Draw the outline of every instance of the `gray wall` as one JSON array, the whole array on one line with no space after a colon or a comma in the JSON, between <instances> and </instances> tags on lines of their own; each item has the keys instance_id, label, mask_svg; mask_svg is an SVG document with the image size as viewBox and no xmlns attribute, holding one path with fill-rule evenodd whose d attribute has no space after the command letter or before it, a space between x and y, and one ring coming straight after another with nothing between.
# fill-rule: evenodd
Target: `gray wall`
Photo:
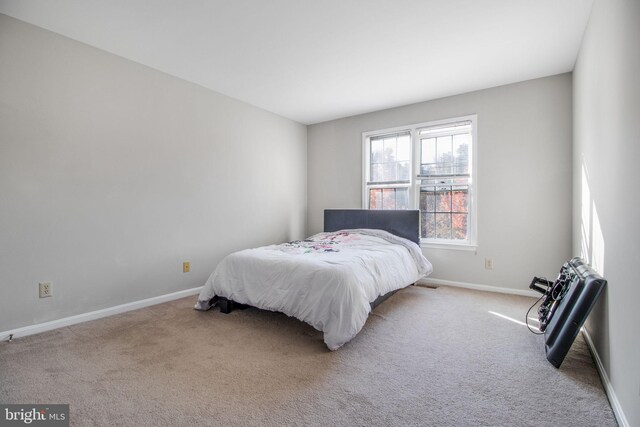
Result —
<instances>
[{"instance_id":1,"label":"gray wall","mask_svg":"<svg viewBox=\"0 0 640 427\"><path fill-rule=\"evenodd\" d=\"M0 331L73 315L202 285L221 257L237 249L302 237L306 228L306 126L275 115L132 62L0 14ZM38 299L38 283L42 281L53 281L53 298ZM192 262L192 273L182 274L182 260Z\"/></svg>"},{"instance_id":2,"label":"gray wall","mask_svg":"<svg viewBox=\"0 0 640 427\"><path fill-rule=\"evenodd\" d=\"M640 199L638 165L640 153L640 4L637 0L596 0L574 71L574 210L573 253L587 258L608 280L608 287L587 322L587 328L630 426L640 426L640 324L638 270L640 263Z\"/></svg>"},{"instance_id":3,"label":"gray wall","mask_svg":"<svg viewBox=\"0 0 640 427\"><path fill-rule=\"evenodd\" d=\"M560 266L571 254L571 143L572 137L571 74L565 74L332 121L308 126L308 233L314 233L322 230L322 213L324 208L360 208L362 201L362 132L472 114L478 114L478 253L455 250L422 249L434 265L432 277L452 281L525 290L533 275L556 276ZM494 270L484 269L484 258L493 259Z\"/></svg>"}]
</instances>

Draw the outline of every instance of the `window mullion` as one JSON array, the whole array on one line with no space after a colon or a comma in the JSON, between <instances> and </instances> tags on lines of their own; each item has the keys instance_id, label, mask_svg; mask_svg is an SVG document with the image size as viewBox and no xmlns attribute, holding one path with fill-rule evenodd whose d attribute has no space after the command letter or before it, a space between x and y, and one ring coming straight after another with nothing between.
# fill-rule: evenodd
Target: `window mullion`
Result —
<instances>
[{"instance_id":1,"label":"window mullion","mask_svg":"<svg viewBox=\"0 0 640 427\"><path fill-rule=\"evenodd\" d=\"M418 133L415 129L411 129L411 171L410 180L411 184L410 193L411 200L410 201L410 206L414 209L419 209L419 192L418 179L416 178L417 174L417 170L420 161L419 156L419 142Z\"/></svg>"}]
</instances>

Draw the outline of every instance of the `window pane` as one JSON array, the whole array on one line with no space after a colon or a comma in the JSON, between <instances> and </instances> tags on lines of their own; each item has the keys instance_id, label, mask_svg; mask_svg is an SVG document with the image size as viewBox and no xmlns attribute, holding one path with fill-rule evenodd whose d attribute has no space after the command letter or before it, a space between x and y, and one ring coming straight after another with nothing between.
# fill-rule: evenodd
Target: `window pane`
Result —
<instances>
[{"instance_id":1,"label":"window pane","mask_svg":"<svg viewBox=\"0 0 640 427\"><path fill-rule=\"evenodd\" d=\"M411 156L412 148L411 136L407 134L402 134L370 139L370 147L369 182L374 183L394 182L397 181L410 182L411 178Z\"/></svg>"},{"instance_id":2,"label":"window pane","mask_svg":"<svg viewBox=\"0 0 640 427\"><path fill-rule=\"evenodd\" d=\"M383 166L383 171L380 182L381 181L396 181L397 179L397 172L396 163L385 163L381 166Z\"/></svg>"},{"instance_id":3,"label":"window pane","mask_svg":"<svg viewBox=\"0 0 640 427\"><path fill-rule=\"evenodd\" d=\"M429 138L427 139L421 139L421 167L420 174L425 175L435 174L436 152L436 138Z\"/></svg>"},{"instance_id":4,"label":"window pane","mask_svg":"<svg viewBox=\"0 0 640 427\"><path fill-rule=\"evenodd\" d=\"M419 173L424 176L432 176L455 175L466 176L470 174L471 168L471 145L472 141L469 123L463 126L454 123L432 128L420 130L420 134L425 136L420 139L420 147L421 151L420 156L421 165Z\"/></svg>"},{"instance_id":5,"label":"window pane","mask_svg":"<svg viewBox=\"0 0 640 427\"><path fill-rule=\"evenodd\" d=\"M459 186L455 187L452 187L452 212L467 213L468 211L468 186Z\"/></svg>"},{"instance_id":6,"label":"window pane","mask_svg":"<svg viewBox=\"0 0 640 427\"><path fill-rule=\"evenodd\" d=\"M435 213L436 231L436 238L445 239L451 239L451 214L445 213L447 214L441 214Z\"/></svg>"},{"instance_id":7,"label":"window pane","mask_svg":"<svg viewBox=\"0 0 640 427\"><path fill-rule=\"evenodd\" d=\"M382 200L382 209L395 209L396 207L395 193L395 189L383 189L382 192L383 193Z\"/></svg>"},{"instance_id":8,"label":"window pane","mask_svg":"<svg viewBox=\"0 0 640 427\"><path fill-rule=\"evenodd\" d=\"M392 209L410 209L409 200L409 192L408 188L374 188L369 190L369 209L375 209L379 210L383 209L387 210Z\"/></svg>"},{"instance_id":9,"label":"window pane","mask_svg":"<svg viewBox=\"0 0 640 427\"><path fill-rule=\"evenodd\" d=\"M426 201L427 203L426 207L426 211L431 212L435 212L436 208L436 195L435 188L433 188L433 191L428 192Z\"/></svg>"},{"instance_id":10,"label":"window pane","mask_svg":"<svg viewBox=\"0 0 640 427\"><path fill-rule=\"evenodd\" d=\"M470 170L469 165L469 161L470 157L469 154L471 138L470 134L453 135L454 172L453 170L454 174L464 175L469 174Z\"/></svg>"},{"instance_id":11,"label":"window pane","mask_svg":"<svg viewBox=\"0 0 640 427\"><path fill-rule=\"evenodd\" d=\"M468 206L468 186L426 186L424 185L420 187L420 207L422 218L422 228L421 233L422 237L429 238L463 240L467 240Z\"/></svg>"},{"instance_id":12,"label":"window pane","mask_svg":"<svg viewBox=\"0 0 640 427\"><path fill-rule=\"evenodd\" d=\"M410 155L411 151L411 140L410 135L403 135L397 139L397 161L409 161L411 157Z\"/></svg>"},{"instance_id":13,"label":"window pane","mask_svg":"<svg viewBox=\"0 0 640 427\"><path fill-rule=\"evenodd\" d=\"M371 163L381 163L383 160L383 141L380 139L374 139L372 140L371 141Z\"/></svg>"},{"instance_id":14,"label":"window pane","mask_svg":"<svg viewBox=\"0 0 640 427\"><path fill-rule=\"evenodd\" d=\"M424 212L435 212L436 198L435 187L428 187L422 186L420 189L420 210Z\"/></svg>"},{"instance_id":15,"label":"window pane","mask_svg":"<svg viewBox=\"0 0 640 427\"><path fill-rule=\"evenodd\" d=\"M409 209L409 194L408 189L396 189L396 209Z\"/></svg>"},{"instance_id":16,"label":"window pane","mask_svg":"<svg viewBox=\"0 0 640 427\"><path fill-rule=\"evenodd\" d=\"M435 212L451 212L451 197L452 193L449 189L449 187L438 188L436 195L436 207Z\"/></svg>"},{"instance_id":17,"label":"window pane","mask_svg":"<svg viewBox=\"0 0 640 427\"><path fill-rule=\"evenodd\" d=\"M369 192L369 209L382 209L382 190L380 189L370 189Z\"/></svg>"},{"instance_id":18,"label":"window pane","mask_svg":"<svg viewBox=\"0 0 640 427\"><path fill-rule=\"evenodd\" d=\"M457 240L467 240L467 232L468 214L452 214L452 239Z\"/></svg>"},{"instance_id":19,"label":"window pane","mask_svg":"<svg viewBox=\"0 0 640 427\"><path fill-rule=\"evenodd\" d=\"M421 216L421 234L422 238L436 238L435 227L435 214L431 213L427 214L422 213Z\"/></svg>"},{"instance_id":20,"label":"window pane","mask_svg":"<svg viewBox=\"0 0 640 427\"><path fill-rule=\"evenodd\" d=\"M396 138L394 137L392 138L385 138L384 141L384 160L382 161L388 162L392 162L396 160Z\"/></svg>"},{"instance_id":21,"label":"window pane","mask_svg":"<svg viewBox=\"0 0 640 427\"><path fill-rule=\"evenodd\" d=\"M452 136L445 136L443 137L437 137L437 152L438 170L438 174L450 174L453 162L452 143Z\"/></svg>"},{"instance_id":22,"label":"window pane","mask_svg":"<svg viewBox=\"0 0 640 427\"><path fill-rule=\"evenodd\" d=\"M409 161L405 161L401 162L397 162L397 176L398 180L403 180L408 181L410 178L410 165Z\"/></svg>"},{"instance_id":23,"label":"window pane","mask_svg":"<svg viewBox=\"0 0 640 427\"><path fill-rule=\"evenodd\" d=\"M372 164L371 167L371 175L370 180L373 182L379 182L383 180L383 164Z\"/></svg>"},{"instance_id":24,"label":"window pane","mask_svg":"<svg viewBox=\"0 0 640 427\"><path fill-rule=\"evenodd\" d=\"M421 163L426 164L436 163L436 138L429 138L427 139L421 139Z\"/></svg>"}]
</instances>

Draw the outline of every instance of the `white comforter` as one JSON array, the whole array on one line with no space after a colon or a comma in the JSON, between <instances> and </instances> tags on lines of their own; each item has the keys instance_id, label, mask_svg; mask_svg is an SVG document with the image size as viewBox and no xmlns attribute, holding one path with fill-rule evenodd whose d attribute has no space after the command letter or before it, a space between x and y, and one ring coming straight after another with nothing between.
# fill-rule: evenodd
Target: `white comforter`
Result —
<instances>
[{"instance_id":1,"label":"white comforter","mask_svg":"<svg viewBox=\"0 0 640 427\"><path fill-rule=\"evenodd\" d=\"M219 296L263 309L282 312L308 323L324 333L324 340L329 349L335 350L350 340L362 329L371 310L370 304L379 296L407 286L424 276L432 272L432 267L415 243L381 230L359 229L317 234L304 240L240 251L232 254L223 259L208 279L198 298L196 309L207 310L212 297Z\"/></svg>"}]
</instances>

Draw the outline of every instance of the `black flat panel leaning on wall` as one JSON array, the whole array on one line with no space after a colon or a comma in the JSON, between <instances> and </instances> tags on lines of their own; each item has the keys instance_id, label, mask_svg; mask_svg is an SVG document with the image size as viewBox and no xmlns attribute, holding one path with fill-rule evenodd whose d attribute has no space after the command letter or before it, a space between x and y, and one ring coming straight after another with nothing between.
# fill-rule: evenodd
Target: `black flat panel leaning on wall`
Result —
<instances>
[{"instance_id":1,"label":"black flat panel leaning on wall","mask_svg":"<svg viewBox=\"0 0 640 427\"><path fill-rule=\"evenodd\" d=\"M572 344L605 286L607 281L581 259L577 257L567 262L562 266L558 278L554 283L547 282L542 279L535 278L529 288L545 293L545 298L539 310L540 329L544 331L546 356L549 362L557 368L561 365ZM546 291L539 286L539 283L547 287Z\"/></svg>"}]
</instances>

